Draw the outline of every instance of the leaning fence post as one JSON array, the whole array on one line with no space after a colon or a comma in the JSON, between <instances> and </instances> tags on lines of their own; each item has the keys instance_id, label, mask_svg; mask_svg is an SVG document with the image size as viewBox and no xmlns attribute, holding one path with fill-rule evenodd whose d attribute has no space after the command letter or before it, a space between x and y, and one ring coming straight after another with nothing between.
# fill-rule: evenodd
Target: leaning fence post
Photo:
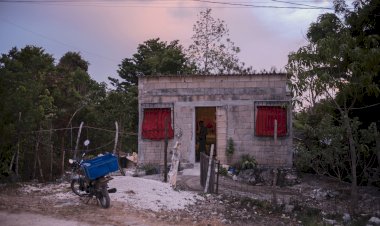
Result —
<instances>
[{"instance_id":1,"label":"leaning fence post","mask_svg":"<svg viewBox=\"0 0 380 226\"><path fill-rule=\"evenodd\" d=\"M78 147L79 145L79 143L81 132L84 122L81 122L78 133L77 138L76 144L74 152L74 159L76 159Z\"/></svg>"},{"instance_id":2,"label":"leaning fence post","mask_svg":"<svg viewBox=\"0 0 380 226\"><path fill-rule=\"evenodd\" d=\"M116 149L118 142L118 124L116 120L115 123L116 130L115 137L115 142L113 152L113 154L116 154Z\"/></svg>"},{"instance_id":3,"label":"leaning fence post","mask_svg":"<svg viewBox=\"0 0 380 226\"><path fill-rule=\"evenodd\" d=\"M212 163L214 150L214 144L211 144L210 156L209 157L209 162L207 174L206 183L204 191L204 193L207 193L209 189L209 184L210 180L211 170Z\"/></svg>"}]
</instances>

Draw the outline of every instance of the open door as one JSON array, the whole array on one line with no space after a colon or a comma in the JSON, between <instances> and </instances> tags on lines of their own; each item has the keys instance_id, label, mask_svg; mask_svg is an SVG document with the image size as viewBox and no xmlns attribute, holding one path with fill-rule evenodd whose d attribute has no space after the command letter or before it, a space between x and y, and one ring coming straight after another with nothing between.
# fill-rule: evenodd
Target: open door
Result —
<instances>
[{"instance_id":1,"label":"open door","mask_svg":"<svg viewBox=\"0 0 380 226\"><path fill-rule=\"evenodd\" d=\"M214 147L216 147L216 107L196 107L196 115L195 119L196 131L196 136L195 159L198 163L200 159L200 152L204 152L208 155L210 154L210 150L211 144L214 144Z\"/></svg>"}]
</instances>

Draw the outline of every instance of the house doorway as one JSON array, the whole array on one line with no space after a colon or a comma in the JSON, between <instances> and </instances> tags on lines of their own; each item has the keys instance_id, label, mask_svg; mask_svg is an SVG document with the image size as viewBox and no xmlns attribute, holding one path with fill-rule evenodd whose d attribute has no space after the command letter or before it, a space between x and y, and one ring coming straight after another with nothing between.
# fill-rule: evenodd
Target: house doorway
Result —
<instances>
[{"instance_id":1,"label":"house doorway","mask_svg":"<svg viewBox=\"0 0 380 226\"><path fill-rule=\"evenodd\" d=\"M195 110L196 115L195 119L196 131L196 137L195 158L196 162L200 162L200 152L204 152L208 155L210 155L210 150L211 144L214 144L214 147L216 147L216 107L196 107ZM216 155L216 151L214 148L214 156Z\"/></svg>"}]
</instances>

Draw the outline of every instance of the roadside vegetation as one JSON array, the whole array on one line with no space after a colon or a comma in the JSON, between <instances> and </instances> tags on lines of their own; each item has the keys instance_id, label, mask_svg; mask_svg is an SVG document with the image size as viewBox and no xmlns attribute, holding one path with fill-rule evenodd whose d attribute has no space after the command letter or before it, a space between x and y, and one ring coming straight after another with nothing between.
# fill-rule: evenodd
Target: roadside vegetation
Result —
<instances>
[{"instance_id":1,"label":"roadside vegetation","mask_svg":"<svg viewBox=\"0 0 380 226\"><path fill-rule=\"evenodd\" d=\"M378 131L380 124L378 116L380 109L379 95L380 91L380 25L377 15L380 8L380 1L354 1L352 6L348 6L343 0L334 1L335 13L327 13L320 15L317 21L311 24L307 33L307 44L294 52L290 53L287 69L297 111L295 115L294 125L296 145L295 150L295 163L300 170L329 176L351 184L351 209L354 213L358 204L358 185L374 185L379 186L380 162L380 137Z\"/></svg>"}]
</instances>

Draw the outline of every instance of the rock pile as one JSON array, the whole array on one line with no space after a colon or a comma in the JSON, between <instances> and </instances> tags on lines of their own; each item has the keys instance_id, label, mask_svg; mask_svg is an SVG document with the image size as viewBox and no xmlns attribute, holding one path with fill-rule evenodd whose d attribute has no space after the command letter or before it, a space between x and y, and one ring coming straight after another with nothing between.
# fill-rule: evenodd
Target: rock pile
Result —
<instances>
[{"instance_id":1,"label":"rock pile","mask_svg":"<svg viewBox=\"0 0 380 226\"><path fill-rule=\"evenodd\" d=\"M291 186L300 183L299 178L295 169L291 168L267 168L259 167L257 168L244 170L240 171L238 175L237 174L238 181L253 185L264 185L271 186L269 185L284 186Z\"/></svg>"}]
</instances>

